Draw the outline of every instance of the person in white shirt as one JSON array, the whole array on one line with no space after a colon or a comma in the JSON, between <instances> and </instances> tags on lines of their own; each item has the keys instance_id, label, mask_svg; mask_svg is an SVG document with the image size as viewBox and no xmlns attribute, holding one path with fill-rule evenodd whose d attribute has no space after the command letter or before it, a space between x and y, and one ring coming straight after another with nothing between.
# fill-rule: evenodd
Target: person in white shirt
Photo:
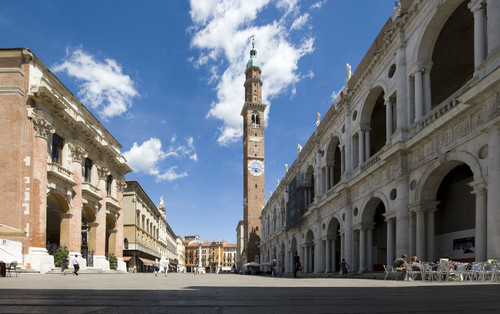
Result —
<instances>
[{"instance_id":1,"label":"person in white shirt","mask_svg":"<svg viewBox=\"0 0 500 314\"><path fill-rule=\"evenodd\" d=\"M73 274L78 276L79 266L78 258L78 254L77 254L73 257L72 262L74 269Z\"/></svg>"}]
</instances>

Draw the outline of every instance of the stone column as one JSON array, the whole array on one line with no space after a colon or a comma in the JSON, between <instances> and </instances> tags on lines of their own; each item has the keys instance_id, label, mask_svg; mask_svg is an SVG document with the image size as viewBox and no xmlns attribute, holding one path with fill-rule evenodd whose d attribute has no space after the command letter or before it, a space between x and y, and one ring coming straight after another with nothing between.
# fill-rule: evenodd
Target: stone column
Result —
<instances>
[{"instance_id":1,"label":"stone column","mask_svg":"<svg viewBox=\"0 0 500 314\"><path fill-rule=\"evenodd\" d=\"M360 165L364 162L365 152L364 147L365 149L364 139L365 141L365 133L364 129L360 128L358 137L359 141L359 161L359 165Z\"/></svg>"},{"instance_id":2,"label":"stone column","mask_svg":"<svg viewBox=\"0 0 500 314\"><path fill-rule=\"evenodd\" d=\"M337 260L336 259L336 237L329 241L332 243L330 244L331 250L331 271L334 272L336 271Z\"/></svg>"},{"instance_id":3,"label":"stone column","mask_svg":"<svg viewBox=\"0 0 500 314\"><path fill-rule=\"evenodd\" d=\"M415 117L415 89L416 91L415 83L415 79L413 75L412 75L407 78L408 101L407 103L408 109L407 114L408 122L408 126L412 125L416 120ZM398 108L398 115L399 113L399 106Z\"/></svg>"},{"instance_id":4,"label":"stone column","mask_svg":"<svg viewBox=\"0 0 500 314\"><path fill-rule=\"evenodd\" d=\"M431 70L431 66L427 66L423 75L423 79L424 99L424 115L427 115L432 109L431 88L431 81L430 76Z\"/></svg>"},{"instance_id":5,"label":"stone column","mask_svg":"<svg viewBox=\"0 0 500 314\"><path fill-rule=\"evenodd\" d=\"M397 116L396 123L396 129L408 129L408 112L411 107L407 106L408 102L408 98L407 91L408 91L406 71L406 48L404 36L404 33L401 29L400 36L400 43L401 43L396 52L397 71L396 76L397 81L396 100L396 112Z\"/></svg>"},{"instance_id":6,"label":"stone column","mask_svg":"<svg viewBox=\"0 0 500 314\"><path fill-rule=\"evenodd\" d=\"M341 176L345 171L345 146L343 146L341 150Z\"/></svg>"},{"instance_id":7,"label":"stone column","mask_svg":"<svg viewBox=\"0 0 500 314\"><path fill-rule=\"evenodd\" d=\"M340 242L341 246L340 250L341 256L340 255L341 260L344 259L345 259L345 241L344 232L342 229L340 232L341 241Z\"/></svg>"},{"instance_id":8,"label":"stone column","mask_svg":"<svg viewBox=\"0 0 500 314\"><path fill-rule=\"evenodd\" d=\"M326 240L325 255L325 273L331 272L331 240L327 238Z\"/></svg>"},{"instance_id":9,"label":"stone column","mask_svg":"<svg viewBox=\"0 0 500 314\"><path fill-rule=\"evenodd\" d=\"M371 157L370 154L370 133L371 129L370 128L366 128L365 131L365 156L364 160L366 161L367 160Z\"/></svg>"},{"instance_id":10,"label":"stone column","mask_svg":"<svg viewBox=\"0 0 500 314\"><path fill-rule=\"evenodd\" d=\"M415 238L416 234L416 218L415 213L410 211L409 214L409 254L412 255L417 255L416 252ZM421 255L419 258L421 259Z\"/></svg>"},{"instance_id":11,"label":"stone column","mask_svg":"<svg viewBox=\"0 0 500 314\"><path fill-rule=\"evenodd\" d=\"M421 260L425 260L429 261L427 255L425 251L425 243L426 235L425 231L426 227L425 226L425 213L422 209L418 209L416 212L416 254Z\"/></svg>"},{"instance_id":12,"label":"stone column","mask_svg":"<svg viewBox=\"0 0 500 314\"><path fill-rule=\"evenodd\" d=\"M369 271L373 271L373 256L372 252L373 244L373 225L366 229L367 245L367 270Z\"/></svg>"},{"instance_id":13,"label":"stone column","mask_svg":"<svg viewBox=\"0 0 500 314\"><path fill-rule=\"evenodd\" d=\"M476 207L475 228L475 261L486 261L487 259L486 249L487 245L487 193L484 182L482 179L469 183L469 184L473 189L472 193L475 194Z\"/></svg>"},{"instance_id":14,"label":"stone column","mask_svg":"<svg viewBox=\"0 0 500 314\"><path fill-rule=\"evenodd\" d=\"M403 254L409 254L409 230L408 211L409 189L409 185L407 176L402 176L397 185L397 197L394 202L396 210L396 256L400 256Z\"/></svg>"},{"instance_id":15,"label":"stone column","mask_svg":"<svg viewBox=\"0 0 500 314\"><path fill-rule=\"evenodd\" d=\"M364 227L362 225L359 230L360 234L359 243L359 272L364 272L366 269L366 253L365 240L366 236Z\"/></svg>"},{"instance_id":16,"label":"stone column","mask_svg":"<svg viewBox=\"0 0 500 314\"><path fill-rule=\"evenodd\" d=\"M344 257L346 261L349 265L354 266L352 262L353 262L353 258L352 249L353 245L352 224L352 210L351 206L350 206L345 209L345 215L344 236Z\"/></svg>"},{"instance_id":17,"label":"stone column","mask_svg":"<svg viewBox=\"0 0 500 314\"><path fill-rule=\"evenodd\" d=\"M486 20L486 9L484 1L482 0L477 1L473 0L467 5L473 14L474 18L474 64L476 69L480 66L485 59L487 50L486 43L487 45Z\"/></svg>"},{"instance_id":18,"label":"stone column","mask_svg":"<svg viewBox=\"0 0 500 314\"><path fill-rule=\"evenodd\" d=\"M417 69L417 70L414 75L415 95L415 122L421 120L424 114L424 107L423 88L422 69Z\"/></svg>"},{"instance_id":19,"label":"stone column","mask_svg":"<svg viewBox=\"0 0 500 314\"><path fill-rule=\"evenodd\" d=\"M85 151L79 142L68 143L70 154L70 162L73 173L73 180L76 184L73 188L74 195L73 196L73 200L71 204L71 209L72 217L70 217L70 227L68 231L68 241L67 245L71 255L77 254L81 254L81 247L82 209L82 168L85 156ZM90 237L90 233L86 236Z\"/></svg>"},{"instance_id":20,"label":"stone column","mask_svg":"<svg viewBox=\"0 0 500 314\"><path fill-rule=\"evenodd\" d=\"M487 186L488 190L487 197L487 259L496 258L500 258L500 209L498 205L500 202L500 127L496 124L488 131L488 179Z\"/></svg>"},{"instance_id":21,"label":"stone column","mask_svg":"<svg viewBox=\"0 0 500 314\"><path fill-rule=\"evenodd\" d=\"M392 102L394 101L390 98L385 101L386 111L386 143L388 144L392 142L392 138L391 140L392 135L392 131L393 127L392 122L393 117L392 108Z\"/></svg>"},{"instance_id":22,"label":"stone column","mask_svg":"<svg viewBox=\"0 0 500 314\"><path fill-rule=\"evenodd\" d=\"M46 233L47 201L47 160L48 142L54 130L51 124L45 118L37 118L33 120L34 136L35 134L34 144L33 165L33 181L37 184L33 184L31 214L29 236L27 243L29 247L39 248L46 252Z\"/></svg>"},{"instance_id":23,"label":"stone column","mask_svg":"<svg viewBox=\"0 0 500 314\"><path fill-rule=\"evenodd\" d=\"M436 208L429 208L426 212L426 217L427 221L426 228L426 240L427 252L426 250L428 260L430 261L434 261L436 259L435 254L435 218L434 214L436 210Z\"/></svg>"},{"instance_id":24,"label":"stone column","mask_svg":"<svg viewBox=\"0 0 500 314\"><path fill-rule=\"evenodd\" d=\"M500 2L496 0L487 0L487 46L488 56L500 49Z\"/></svg>"},{"instance_id":25,"label":"stone column","mask_svg":"<svg viewBox=\"0 0 500 314\"><path fill-rule=\"evenodd\" d=\"M345 125L346 130L345 133L345 158L344 156L345 164L345 172L351 172L353 168L353 162L352 146L351 125L350 110L348 109L346 110Z\"/></svg>"},{"instance_id":26,"label":"stone column","mask_svg":"<svg viewBox=\"0 0 500 314\"><path fill-rule=\"evenodd\" d=\"M386 218L387 228L387 253L386 257L387 261L387 265L393 266L394 256L394 220L391 216Z\"/></svg>"}]
</instances>

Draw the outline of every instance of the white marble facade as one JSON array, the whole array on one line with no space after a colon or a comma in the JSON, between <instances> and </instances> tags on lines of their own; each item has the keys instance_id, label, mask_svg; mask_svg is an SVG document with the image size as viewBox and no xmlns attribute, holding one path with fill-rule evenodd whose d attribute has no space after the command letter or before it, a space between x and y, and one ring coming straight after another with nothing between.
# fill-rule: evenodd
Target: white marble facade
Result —
<instances>
[{"instance_id":1,"label":"white marble facade","mask_svg":"<svg viewBox=\"0 0 500 314\"><path fill-rule=\"evenodd\" d=\"M500 169L500 0L452 0L430 1L400 1L374 43L349 79L343 92L330 108L268 201L261 214L261 255L263 263L274 258L282 260L287 273L292 271L293 255L297 251L306 272L320 273L338 271L340 259L345 258L352 270L362 272L380 269L383 264L392 264L394 259L404 253L409 256L416 255L423 261L433 261L443 257L465 261L483 261L500 256Z\"/></svg>"}]
</instances>

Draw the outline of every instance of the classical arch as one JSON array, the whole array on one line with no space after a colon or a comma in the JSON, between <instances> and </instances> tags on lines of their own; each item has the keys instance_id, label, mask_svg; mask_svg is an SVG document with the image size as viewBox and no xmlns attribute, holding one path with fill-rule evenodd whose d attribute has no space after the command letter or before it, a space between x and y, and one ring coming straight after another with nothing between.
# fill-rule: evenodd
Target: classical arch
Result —
<instances>
[{"instance_id":1,"label":"classical arch","mask_svg":"<svg viewBox=\"0 0 500 314\"><path fill-rule=\"evenodd\" d=\"M325 245L325 249L323 253L324 258L323 259L325 266L325 272L335 272L339 270L338 266L340 261L341 255L341 247L340 224L340 220L336 217L332 217L328 223L327 227Z\"/></svg>"},{"instance_id":2,"label":"classical arch","mask_svg":"<svg viewBox=\"0 0 500 314\"><path fill-rule=\"evenodd\" d=\"M424 259L433 260L443 257L451 258L455 260L472 261L478 258L484 260L486 249L486 235L482 221L476 221L476 196L473 192L471 182L483 182L481 170L477 161L471 154L464 152L453 151L444 154L428 167L417 186L412 215L416 221L413 247L415 247L416 254Z\"/></svg>"},{"instance_id":3,"label":"classical arch","mask_svg":"<svg viewBox=\"0 0 500 314\"><path fill-rule=\"evenodd\" d=\"M340 141L339 137L334 137L330 139L330 141L326 153L326 167L324 175L324 183L323 183L325 191L329 190L335 186L336 184L340 182L341 172L341 160Z\"/></svg>"},{"instance_id":4,"label":"classical arch","mask_svg":"<svg viewBox=\"0 0 500 314\"><path fill-rule=\"evenodd\" d=\"M414 81L416 87L415 110L415 118L418 120L451 96L473 77L474 71L474 21L473 14L467 6L470 1L455 0L444 2L427 21L422 23L427 26L418 41L416 52L413 58L414 66Z\"/></svg>"},{"instance_id":5,"label":"classical arch","mask_svg":"<svg viewBox=\"0 0 500 314\"><path fill-rule=\"evenodd\" d=\"M387 217L388 207L388 202L384 195L377 191L371 198L367 199L363 205L361 214L359 235L360 239L360 270L383 270L382 265L392 264L394 254L393 249L395 245L394 230L388 229L388 223L394 224L390 217Z\"/></svg>"},{"instance_id":6,"label":"classical arch","mask_svg":"<svg viewBox=\"0 0 500 314\"><path fill-rule=\"evenodd\" d=\"M474 180L481 180L483 177L480 165L477 159L470 153L462 151L451 151L441 155L431 164L428 167L424 172L417 184L416 190L414 197L413 202L419 202L435 199L438 188L444 176L453 168L463 163L468 165L472 171Z\"/></svg>"},{"instance_id":7,"label":"classical arch","mask_svg":"<svg viewBox=\"0 0 500 314\"><path fill-rule=\"evenodd\" d=\"M116 236L117 232L116 225L116 218L112 215L107 213L106 218L106 232L105 253L107 257L111 254L116 255Z\"/></svg>"},{"instance_id":8,"label":"classical arch","mask_svg":"<svg viewBox=\"0 0 500 314\"><path fill-rule=\"evenodd\" d=\"M360 153L360 161L365 161L378 152L386 143L386 128L387 120L386 122L385 93L384 87L376 86L371 90L366 98L361 112L360 123L360 130L358 136L359 145L361 150Z\"/></svg>"},{"instance_id":9,"label":"classical arch","mask_svg":"<svg viewBox=\"0 0 500 314\"><path fill-rule=\"evenodd\" d=\"M97 238L96 232L97 230L97 225L96 216L94 211L92 207L87 205L82 208L82 215L81 219L82 225L81 229L82 234L81 251L83 257L87 257L90 252L96 252L97 242L96 244Z\"/></svg>"},{"instance_id":10,"label":"classical arch","mask_svg":"<svg viewBox=\"0 0 500 314\"><path fill-rule=\"evenodd\" d=\"M304 266L304 272L314 272L314 252L315 248L314 235L313 231L310 228L305 235L305 240L303 249L304 253L303 254L304 258L303 262Z\"/></svg>"},{"instance_id":11,"label":"classical arch","mask_svg":"<svg viewBox=\"0 0 500 314\"><path fill-rule=\"evenodd\" d=\"M51 255L55 255L56 251L58 247L65 247L69 248L70 234L70 221L71 217L70 208L65 195L56 190L52 190L47 196L46 223L46 243L47 249Z\"/></svg>"}]
</instances>

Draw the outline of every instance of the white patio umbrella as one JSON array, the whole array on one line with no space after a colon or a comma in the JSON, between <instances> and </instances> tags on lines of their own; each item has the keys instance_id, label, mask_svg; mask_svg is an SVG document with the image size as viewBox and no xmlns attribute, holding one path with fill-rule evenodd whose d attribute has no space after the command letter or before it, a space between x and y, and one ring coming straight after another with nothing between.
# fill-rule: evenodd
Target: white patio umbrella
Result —
<instances>
[{"instance_id":1,"label":"white patio umbrella","mask_svg":"<svg viewBox=\"0 0 500 314\"><path fill-rule=\"evenodd\" d=\"M250 262L243 265L244 266L248 266L246 267L251 266L257 267L261 265L260 264L255 262Z\"/></svg>"},{"instance_id":2,"label":"white patio umbrella","mask_svg":"<svg viewBox=\"0 0 500 314\"><path fill-rule=\"evenodd\" d=\"M22 230L12 227L2 224L0 224L0 236L25 236L26 234L26 232Z\"/></svg>"}]
</instances>

